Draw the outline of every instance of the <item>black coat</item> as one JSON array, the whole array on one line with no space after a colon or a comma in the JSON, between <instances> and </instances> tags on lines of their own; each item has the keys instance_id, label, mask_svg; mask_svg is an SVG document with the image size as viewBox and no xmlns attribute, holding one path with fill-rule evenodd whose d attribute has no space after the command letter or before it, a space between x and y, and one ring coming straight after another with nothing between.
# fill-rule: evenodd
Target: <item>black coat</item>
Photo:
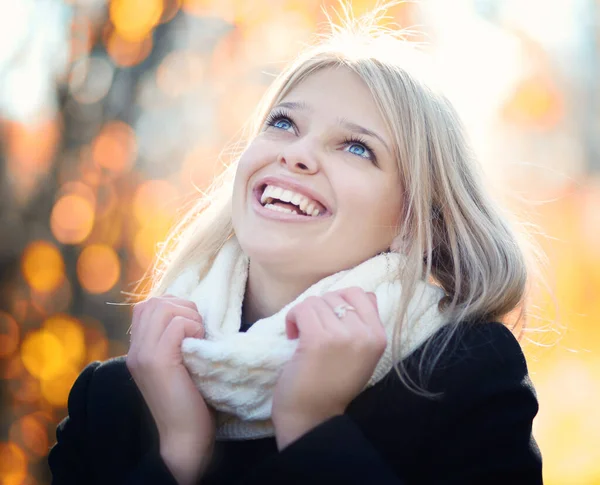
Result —
<instances>
[{"instance_id":1,"label":"black coat","mask_svg":"<svg viewBox=\"0 0 600 485\"><path fill-rule=\"evenodd\" d=\"M531 433L532 421L538 410L537 400L527 373L525 358L518 343L508 329L496 322L476 326L466 325L444 352L428 384L428 390L445 393L440 400L431 400L410 392L400 383L394 369L381 381L358 396L348 407L345 414L330 419L308 432L279 453L274 438L216 443L212 463L200 484L312 484L319 483L405 485L421 484L534 485L542 483L541 456ZM137 485L145 484L176 485L175 481L159 455L157 430L151 415L125 364L124 357L119 357L103 363L93 362L85 368L73 386L68 401L68 416L57 427L57 441L48 457L54 485ZM411 373L415 371L422 347L406 359Z\"/></svg>"}]
</instances>

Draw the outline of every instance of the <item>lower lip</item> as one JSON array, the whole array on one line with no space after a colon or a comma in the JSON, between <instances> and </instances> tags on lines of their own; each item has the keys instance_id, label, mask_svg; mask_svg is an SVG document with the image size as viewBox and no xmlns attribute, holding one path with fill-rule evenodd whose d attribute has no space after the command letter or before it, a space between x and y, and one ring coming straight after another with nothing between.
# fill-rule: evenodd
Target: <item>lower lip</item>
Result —
<instances>
[{"instance_id":1,"label":"lower lip","mask_svg":"<svg viewBox=\"0 0 600 485\"><path fill-rule=\"evenodd\" d=\"M304 216L294 213L281 212L265 208L259 201L260 194L255 192L252 197L252 205L255 211L260 215L266 218L279 221L290 222L313 222L328 218L330 214L326 214L321 216Z\"/></svg>"}]
</instances>

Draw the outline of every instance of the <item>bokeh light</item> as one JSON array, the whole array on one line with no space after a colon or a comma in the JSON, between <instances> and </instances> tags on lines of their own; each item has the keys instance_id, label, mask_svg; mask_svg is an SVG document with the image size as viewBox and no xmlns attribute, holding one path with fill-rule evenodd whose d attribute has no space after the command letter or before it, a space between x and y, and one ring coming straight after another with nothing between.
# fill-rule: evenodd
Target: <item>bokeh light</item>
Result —
<instances>
[{"instance_id":1,"label":"bokeh light","mask_svg":"<svg viewBox=\"0 0 600 485\"><path fill-rule=\"evenodd\" d=\"M0 358L5 358L11 355L18 348L20 332L18 324L12 316L6 312L0 311Z\"/></svg>"},{"instance_id":2,"label":"bokeh light","mask_svg":"<svg viewBox=\"0 0 600 485\"><path fill-rule=\"evenodd\" d=\"M151 53L153 45L152 37L150 35L138 40L128 40L120 36L116 30L109 35L107 42L107 50L113 62L119 66L124 67L132 67L142 62Z\"/></svg>"},{"instance_id":3,"label":"bokeh light","mask_svg":"<svg viewBox=\"0 0 600 485\"><path fill-rule=\"evenodd\" d=\"M61 353L61 357L66 360L74 367L80 367L82 363L85 353L85 345L84 332L81 324L77 319L65 314L57 314L45 320L41 328L56 336L64 349Z\"/></svg>"},{"instance_id":4,"label":"bokeh light","mask_svg":"<svg viewBox=\"0 0 600 485\"><path fill-rule=\"evenodd\" d=\"M61 374L54 378L43 380L41 383L41 393L48 403L56 407L65 407L67 404L69 393L79 373L79 369L72 367L68 367Z\"/></svg>"},{"instance_id":5,"label":"bokeh light","mask_svg":"<svg viewBox=\"0 0 600 485\"><path fill-rule=\"evenodd\" d=\"M77 274L82 287L91 293L103 293L108 291L118 282L120 275L120 261L113 248L105 245L97 244L93 244L84 248L77 261Z\"/></svg>"},{"instance_id":6,"label":"bokeh light","mask_svg":"<svg viewBox=\"0 0 600 485\"><path fill-rule=\"evenodd\" d=\"M54 236L59 242L66 244L77 244L83 242L90 233L93 227L95 214L94 207L87 198L76 194L70 194L61 197L57 200L53 208L50 220L51 229Z\"/></svg>"},{"instance_id":7,"label":"bokeh light","mask_svg":"<svg viewBox=\"0 0 600 485\"><path fill-rule=\"evenodd\" d=\"M21 485L27 476L27 459L24 451L17 445L11 442L0 442L0 476L2 481L2 485Z\"/></svg>"},{"instance_id":8,"label":"bokeh light","mask_svg":"<svg viewBox=\"0 0 600 485\"><path fill-rule=\"evenodd\" d=\"M22 417L13 423L10 429L9 434L11 441L17 444L30 453L38 458L46 455L49 445L49 441L46 426L47 428L48 417L44 418L42 414L38 412L29 414Z\"/></svg>"},{"instance_id":9,"label":"bokeh light","mask_svg":"<svg viewBox=\"0 0 600 485\"><path fill-rule=\"evenodd\" d=\"M138 41L145 38L158 23L161 19L163 11L163 0L111 0L110 7L110 18L116 30L122 38L128 41Z\"/></svg>"},{"instance_id":10,"label":"bokeh light","mask_svg":"<svg viewBox=\"0 0 600 485\"><path fill-rule=\"evenodd\" d=\"M57 288L62 282L65 276L64 262L60 252L52 243L45 241L35 241L24 250L22 258L22 271L26 281L34 289L41 292L48 292Z\"/></svg>"},{"instance_id":11,"label":"bokeh light","mask_svg":"<svg viewBox=\"0 0 600 485\"><path fill-rule=\"evenodd\" d=\"M43 380L55 378L64 372L69 363L64 353L64 347L58 336L46 329L40 329L26 335L21 346L21 356L25 367L30 374L39 379Z\"/></svg>"},{"instance_id":12,"label":"bokeh light","mask_svg":"<svg viewBox=\"0 0 600 485\"><path fill-rule=\"evenodd\" d=\"M137 154L137 147L135 135L131 127L125 123L118 121L106 123L92 144L92 156L95 162L101 167L116 175L122 174L131 168Z\"/></svg>"}]
</instances>

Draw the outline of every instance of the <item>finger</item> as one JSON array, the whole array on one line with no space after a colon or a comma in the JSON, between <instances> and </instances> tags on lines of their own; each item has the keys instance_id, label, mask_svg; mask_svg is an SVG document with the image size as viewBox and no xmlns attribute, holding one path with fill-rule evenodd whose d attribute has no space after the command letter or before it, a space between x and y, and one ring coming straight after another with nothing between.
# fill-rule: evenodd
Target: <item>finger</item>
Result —
<instances>
[{"instance_id":1,"label":"finger","mask_svg":"<svg viewBox=\"0 0 600 485\"><path fill-rule=\"evenodd\" d=\"M306 339L323 331L323 325L319 316L314 307L315 301L320 299L316 297L310 297L305 300L291 309L286 316L286 334L289 339L301 338Z\"/></svg>"},{"instance_id":2,"label":"finger","mask_svg":"<svg viewBox=\"0 0 600 485\"><path fill-rule=\"evenodd\" d=\"M374 345L385 348L387 344L388 339L386 330L380 318L377 306L376 296L372 293L367 293L360 288L354 287L342 290L341 295L346 301L357 309L362 324L367 330L372 339Z\"/></svg>"},{"instance_id":3,"label":"finger","mask_svg":"<svg viewBox=\"0 0 600 485\"><path fill-rule=\"evenodd\" d=\"M194 321L203 328L202 319L197 312L186 307L180 306L167 300L156 300L151 308L146 309L143 314L144 320L139 322L133 335L132 340L138 340L140 346L145 347L154 348L157 344L162 334L170 324L173 319L179 316Z\"/></svg>"},{"instance_id":4,"label":"finger","mask_svg":"<svg viewBox=\"0 0 600 485\"><path fill-rule=\"evenodd\" d=\"M196 338L203 330L202 326L196 320L192 320L182 316L175 316L161 335L155 350L157 357L176 358L181 359L181 344L183 339L189 337Z\"/></svg>"},{"instance_id":5,"label":"finger","mask_svg":"<svg viewBox=\"0 0 600 485\"><path fill-rule=\"evenodd\" d=\"M374 324L380 325L380 320L376 304L376 297L374 305L373 299L374 295L371 296L361 288L355 287L340 289L339 296L356 309L362 323L368 326L372 326Z\"/></svg>"},{"instance_id":6,"label":"finger","mask_svg":"<svg viewBox=\"0 0 600 485\"><path fill-rule=\"evenodd\" d=\"M334 310L338 307L343 305L347 306L348 305L352 306L337 292L331 292L322 296L322 299L325 306L322 311L327 314L328 322L330 322L330 326L341 325L342 328L348 330L357 325L364 325L360 321L360 316L357 311L347 310L345 315L341 317L338 317Z\"/></svg>"},{"instance_id":7,"label":"finger","mask_svg":"<svg viewBox=\"0 0 600 485\"><path fill-rule=\"evenodd\" d=\"M177 297L173 295L167 294L160 296L160 298L168 300L173 302L178 305L187 307L197 312L198 310L196 305L193 301L186 299Z\"/></svg>"}]
</instances>

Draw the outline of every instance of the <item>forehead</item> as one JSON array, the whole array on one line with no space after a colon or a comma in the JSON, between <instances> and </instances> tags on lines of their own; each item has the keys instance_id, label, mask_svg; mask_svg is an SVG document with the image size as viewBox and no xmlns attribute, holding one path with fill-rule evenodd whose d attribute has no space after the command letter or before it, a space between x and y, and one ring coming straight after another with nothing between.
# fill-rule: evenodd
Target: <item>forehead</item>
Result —
<instances>
[{"instance_id":1,"label":"forehead","mask_svg":"<svg viewBox=\"0 0 600 485\"><path fill-rule=\"evenodd\" d=\"M357 74L344 66L324 68L310 75L294 87L282 98L280 102L291 102L303 104L308 112L326 119L334 120L340 118L356 123L371 129L376 129L384 134L386 130L384 121L377 107L374 99L367 85Z\"/></svg>"}]
</instances>

